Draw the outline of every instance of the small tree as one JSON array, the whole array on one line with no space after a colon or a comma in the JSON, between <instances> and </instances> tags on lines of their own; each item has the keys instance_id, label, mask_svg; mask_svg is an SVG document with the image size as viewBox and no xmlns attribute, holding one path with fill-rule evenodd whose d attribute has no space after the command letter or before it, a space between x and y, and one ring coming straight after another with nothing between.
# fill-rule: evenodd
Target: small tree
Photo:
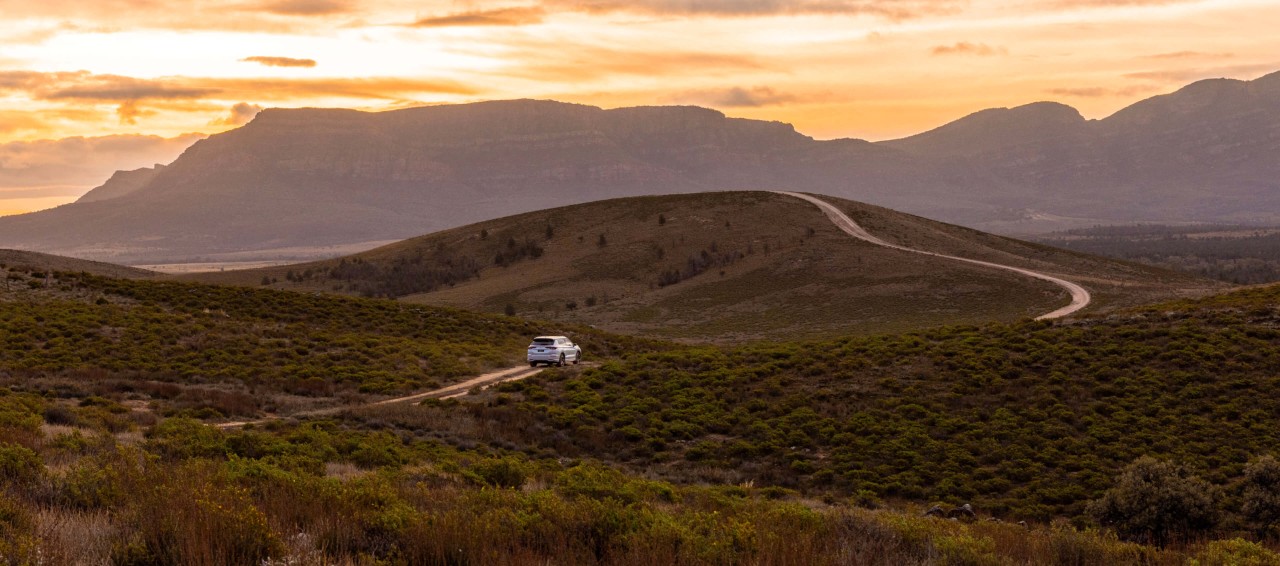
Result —
<instances>
[{"instance_id":1,"label":"small tree","mask_svg":"<svg viewBox=\"0 0 1280 566\"><path fill-rule=\"evenodd\" d=\"M548 224L545 229L545 239L549 240L553 238L554 234L554 229L552 225Z\"/></svg>"},{"instance_id":2,"label":"small tree","mask_svg":"<svg viewBox=\"0 0 1280 566\"><path fill-rule=\"evenodd\" d=\"M664 214L659 214L658 219L658 224L661 225L665 225L665 224L667 220Z\"/></svg>"},{"instance_id":3,"label":"small tree","mask_svg":"<svg viewBox=\"0 0 1280 566\"><path fill-rule=\"evenodd\" d=\"M1183 466L1144 455L1126 467L1119 475L1114 486L1089 505L1088 511L1099 523L1113 527L1122 538L1164 547L1174 538L1186 538L1212 529L1217 519L1217 491L1213 486L1193 475Z\"/></svg>"},{"instance_id":4,"label":"small tree","mask_svg":"<svg viewBox=\"0 0 1280 566\"><path fill-rule=\"evenodd\" d=\"M604 234L600 234L597 243L599 247L603 247L607 245L607 239L605 235Z\"/></svg>"},{"instance_id":5,"label":"small tree","mask_svg":"<svg viewBox=\"0 0 1280 566\"><path fill-rule=\"evenodd\" d=\"M504 309L504 313L508 316L515 316L517 311L514 305L510 303L507 303Z\"/></svg>"},{"instance_id":6,"label":"small tree","mask_svg":"<svg viewBox=\"0 0 1280 566\"><path fill-rule=\"evenodd\" d=\"M1242 514L1256 526L1258 538L1266 538L1272 526L1280 523L1280 462L1268 454L1254 459L1248 463L1244 470Z\"/></svg>"}]
</instances>

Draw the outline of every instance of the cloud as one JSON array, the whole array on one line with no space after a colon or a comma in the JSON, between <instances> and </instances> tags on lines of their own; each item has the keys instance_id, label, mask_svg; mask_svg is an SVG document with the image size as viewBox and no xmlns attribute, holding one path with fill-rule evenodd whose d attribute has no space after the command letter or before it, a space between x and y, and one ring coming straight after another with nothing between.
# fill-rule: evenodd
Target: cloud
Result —
<instances>
[{"instance_id":1,"label":"cloud","mask_svg":"<svg viewBox=\"0 0 1280 566\"><path fill-rule=\"evenodd\" d=\"M239 60L242 62L250 62L273 67L314 67L318 64L315 60L309 59L267 56L251 56Z\"/></svg>"},{"instance_id":2,"label":"cloud","mask_svg":"<svg viewBox=\"0 0 1280 566\"><path fill-rule=\"evenodd\" d=\"M686 75L693 76L723 75L745 70L761 70L767 67L754 56L737 53L714 53L690 51L672 51L650 52L584 45L559 45L549 48L544 45L520 45L515 46L523 53L523 65L506 71L510 75L538 80L579 82L620 75L649 77Z\"/></svg>"},{"instance_id":3,"label":"cloud","mask_svg":"<svg viewBox=\"0 0 1280 566\"><path fill-rule=\"evenodd\" d=\"M315 16L328 15L348 12L352 8L350 2L337 0L278 0L262 4L261 9L271 13L295 16Z\"/></svg>"},{"instance_id":4,"label":"cloud","mask_svg":"<svg viewBox=\"0 0 1280 566\"><path fill-rule=\"evenodd\" d=\"M138 104L145 101L152 106L167 101L196 101L214 96L271 100L287 100L310 96L337 96L386 100L408 98L425 93L476 94L474 89L455 81L391 77L343 78L227 78L173 77L157 80L111 75L95 75L86 71L45 73L29 71L0 72L0 91L21 92L36 100L116 103L122 106L121 117L135 119L143 114L138 110Z\"/></svg>"},{"instance_id":5,"label":"cloud","mask_svg":"<svg viewBox=\"0 0 1280 566\"><path fill-rule=\"evenodd\" d=\"M139 108L136 100L126 100L119 105L117 110L117 114L121 123L133 125L137 124L137 119L141 117L154 115L157 112Z\"/></svg>"},{"instance_id":6,"label":"cloud","mask_svg":"<svg viewBox=\"0 0 1280 566\"><path fill-rule=\"evenodd\" d=\"M969 55L984 56L1005 55L1009 54L1007 48L1000 46L991 46L984 43L975 43L963 41L950 45L939 45L931 48L930 53L935 56L944 55Z\"/></svg>"},{"instance_id":7,"label":"cloud","mask_svg":"<svg viewBox=\"0 0 1280 566\"><path fill-rule=\"evenodd\" d=\"M163 138L158 136L124 135L100 137L79 137L0 144L0 189L25 191L25 197L54 196L66 196L66 187L77 188L80 194L102 183L117 169L134 169L172 161L184 150L196 141L203 138L204 134L187 134L173 138ZM8 192L0 198L17 198ZM61 192L47 192L55 187Z\"/></svg>"},{"instance_id":8,"label":"cloud","mask_svg":"<svg viewBox=\"0 0 1280 566\"><path fill-rule=\"evenodd\" d=\"M0 71L0 90L25 91L35 99L52 100L105 101L111 102L134 101L145 99L191 99L203 97L216 92L210 89L186 87L167 81L141 79L116 75L96 75L85 71L44 73L31 71Z\"/></svg>"},{"instance_id":9,"label":"cloud","mask_svg":"<svg viewBox=\"0 0 1280 566\"><path fill-rule=\"evenodd\" d=\"M223 126L242 126L252 120L263 108L262 106L241 102L232 106L228 116L213 121L210 125Z\"/></svg>"},{"instance_id":10,"label":"cloud","mask_svg":"<svg viewBox=\"0 0 1280 566\"><path fill-rule=\"evenodd\" d=\"M1207 79L1233 77L1252 76L1272 72L1280 67L1279 63L1234 65L1202 68L1191 68L1138 72L1124 74L1125 78L1160 82L1165 83L1187 83Z\"/></svg>"},{"instance_id":11,"label":"cloud","mask_svg":"<svg viewBox=\"0 0 1280 566\"><path fill-rule=\"evenodd\" d=\"M906 19L941 13L952 13L968 5L964 0L546 0L547 4L588 12L633 12L672 15L761 16L787 14L866 14L895 19Z\"/></svg>"},{"instance_id":12,"label":"cloud","mask_svg":"<svg viewBox=\"0 0 1280 566\"><path fill-rule=\"evenodd\" d=\"M1083 87L1072 87L1056 88L1045 91L1050 94L1062 96L1081 98L1127 97L1149 93L1161 89L1151 85L1137 85L1123 88Z\"/></svg>"},{"instance_id":13,"label":"cloud","mask_svg":"<svg viewBox=\"0 0 1280 566\"><path fill-rule=\"evenodd\" d=\"M752 88L734 87L726 89L691 91L675 97L680 101L708 105L713 107L728 108L759 107L780 105L798 101L796 96L779 92L768 86L757 86Z\"/></svg>"},{"instance_id":14,"label":"cloud","mask_svg":"<svg viewBox=\"0 0 1280 566\"><path fill-rule=\"evenodd\" d=\"M1180 59L1222 59L1235 57L1233 53L1210 53L1194 51L1180 51L1176 52L1172 52L1149 55L1142 57L1145 59L1171 60Z\"/></svg>"},{"instance_id":15,"label":"cloud","mask_svg":"<svg viewBox=\"0 0 1280 566\"><path fill-rule=\"evenodd\" d=\"M489 26L516 26L540 23L545 15L545 11L538 7L511 7L498 9L470 11L419 19L408 26L421 28L434 27Z\"/></svg>"}]
</instances>

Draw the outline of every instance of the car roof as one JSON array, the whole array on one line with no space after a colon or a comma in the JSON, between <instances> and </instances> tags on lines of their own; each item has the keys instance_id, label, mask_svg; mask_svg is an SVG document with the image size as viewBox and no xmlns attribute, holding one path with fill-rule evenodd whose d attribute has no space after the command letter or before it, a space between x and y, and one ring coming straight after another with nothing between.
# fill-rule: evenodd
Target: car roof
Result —
<instances>
[{"instance_id":1,"label":"car roof","mask_svg":"<svg viewBox=\"0 0 1280 566\"><path fill-rule=\"evenodd\" d=\"M538 336L534 338L534 340L545 339L567 339L567 337L563 336Z\"/></svg>"}]
</instances>

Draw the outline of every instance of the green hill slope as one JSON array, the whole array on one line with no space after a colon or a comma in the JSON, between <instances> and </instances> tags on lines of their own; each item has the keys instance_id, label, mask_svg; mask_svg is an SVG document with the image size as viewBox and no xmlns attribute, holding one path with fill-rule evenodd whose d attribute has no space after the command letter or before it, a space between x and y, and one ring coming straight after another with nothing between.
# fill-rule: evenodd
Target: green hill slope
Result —
<instances>
[{"instance_id":1,"label":"green hill slope","mask_svg":"<svg viewBox=\"0 0 1280 566\"><path fill-rule=\"evenodd\" d=\"M300 563L532 563L633 564L638 555L647 564L880 564L945 563L1094 564L1275 563L1275 552L1243 540L1210 542L1251 532L1237 485L1246 462L1280 446L1280 286L1065 321L943 328L920 333L722 348L674 346L567 326L389 301L254 289L9 270L28 290L0 300L0 512L0 551L11 560L65 563L258 563L269 559ZM1182 461L1227 495L1213 501L1225 518L1207 537L1161 550L1078 529L1093 524L1082 509L1113 483L1118 470L1142 454ZM427 387L517 360L530 333L570 332L594 353L601 366L561 368L458 400L350 409L346 412L225 431L202 425L236 415L289 414L321 404L353 405L392 391ZM972 502L984 521L967 523L922 517L920 511L933 502ZM1033 521L1030 530L1010 523L1019 517Z\"/></svg>"},{"instance_id":2,"label":"green hill slope","mask_svg":"<svg viewBox=\"0 0 1280 566\"><path fill-rule=\"evenodd\" d=\"M1230 491L1251 458L1280 450L1280 285L1179 303L1169 303L1065 322L942 328L918 333L809 343L767 344L729 349L694 348L639 355L573 375L551 374L500 387L501 403L491 399L482 419L522 424L517 428L498 428L489 441L556 450L571 456L591 456L633 466L673 480L779 485L804 490L890 499L968 501L995 514L1041 520L1064 516L1084 520L1086 502L1099 497L1122 467L1144 454L1183 462L1212 483ZM408 422L429 423L439 419L421 415Z\"/></svg>"},{"instance_id":3,"label":"green hill slope","mask_svg":"<svg viewBox=\"0 0 1280 566\"><path fill-rule=\"evenodd\" d=\"M200 281L402 298L407 301L589 324L614 332L699 340L787 339L909 330L945 324L969 324L1030 318L1067 304L1067 295L1054 285L996 270L874 246L840 233L816 207L790 197L764 192L729 192L617 199L502 218L413 239L338 260L256 270L189 275ZM1173 273L1012 240L859 203L832 199L875 234L900 245L1036 269L1076 280L1092 290L1100 308L1216 289L1221 285Z\"/></svg>"}]
</instances>

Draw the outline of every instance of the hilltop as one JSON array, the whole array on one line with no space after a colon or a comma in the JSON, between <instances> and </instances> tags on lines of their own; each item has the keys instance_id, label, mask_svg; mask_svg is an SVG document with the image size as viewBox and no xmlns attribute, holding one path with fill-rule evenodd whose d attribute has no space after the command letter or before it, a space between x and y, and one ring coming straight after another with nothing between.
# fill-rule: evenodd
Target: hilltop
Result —
<instances>
[{"instance_id":1,"label":"hilltop","mask_svg":"<svg viewBox=\"0 0 1280 566\"><path fill-rule=\"evenodd\" d=\"M1251 81L1209 80L1142 101L1101 120L1087 120L1067 105L1044 102L1006 109L987 109L917 136L876 143L850 139L817 141L782 123L731 118L711 109L681 106L608 109L549 101L520 100L415 108L375 113L336 109L267 109L246 126L199 141L168 166L119 173L77 202L46 211L0 218L0 245L116 262L137 264L264 259L323 253L322 247L373 245L501 216L616 197L725 190L789 190L833 195L990 230L1017 233L1130 221L1223 221L1264 223L1280 221L1276 128L1280 125L1280 76L1280 72Z\"/></svg>"},{"instance_id":2,"label":"hilltop","mask_svg":"<svg viewBox=\"0 0 1280 566\"><path fill-rule=\"evenodd\" d=\"M768 338L780 339L900 331L947 324L971 324L1032 318L1067 304L1066 293L1051 284L1006 272L874 246L842 234L816 207L792 197L762 192L727 192L617 199L511 216L419 237L339 259L279 267L188 275L183 278L208 282L396 298L405 301L590 324L609 331L665 337L733 341ZM1075 279L1093 292L1098 309L1215 289L1222 285L1169 272L1000 237L860 203L831 199L872 233L894 244L1044 271Z\"/></svg>"}]
</instances>

